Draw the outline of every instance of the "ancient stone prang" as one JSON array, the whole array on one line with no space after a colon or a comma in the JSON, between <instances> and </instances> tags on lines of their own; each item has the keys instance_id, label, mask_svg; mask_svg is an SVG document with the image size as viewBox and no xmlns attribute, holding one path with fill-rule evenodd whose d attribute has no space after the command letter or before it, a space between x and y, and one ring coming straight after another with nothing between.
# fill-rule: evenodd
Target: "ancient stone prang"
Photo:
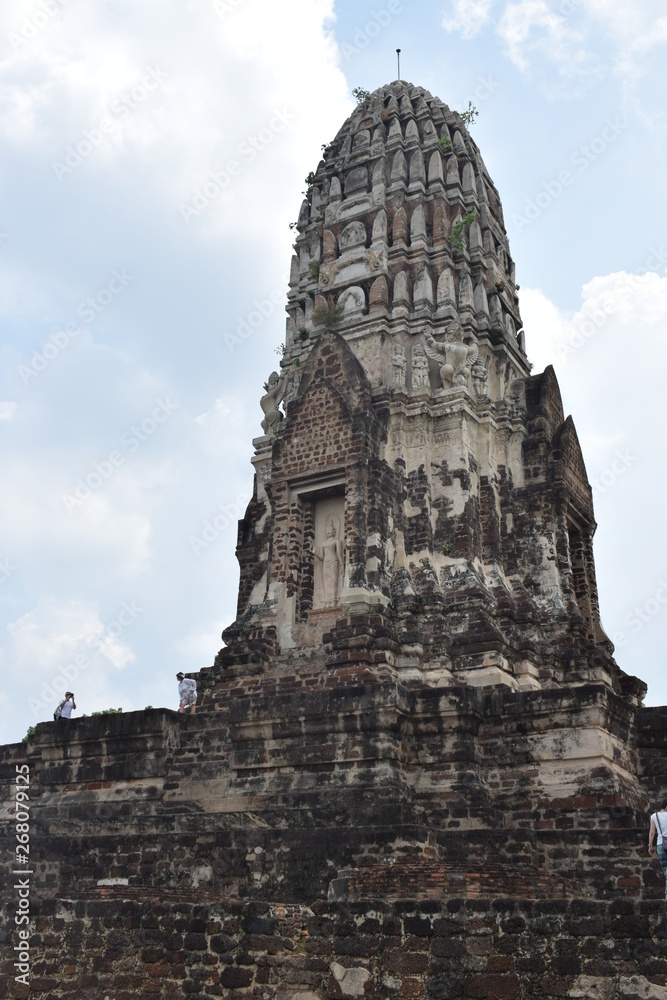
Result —
<instances>
[{"instance_id":1,"label":"ancient stone prang","mask_svg":"<svg viewBox=\"0 0 667 1000\"><path fill-rule=\"evenodd\" d=\"M300 212L290 288L283 378L296 379L282 423L275 412L270 435L256 440L254 496L238 535L241 581L237 621L224 633L229 646L217 661L222 666L259 633L271 636L272 670L280 669L275 653L315 655L340 614L378 612L391 639L381 658L402 681L432 684L503 684L511 690L534 690L599 681L636 702L644 689L622 678L600 622L592 543L595 526L591 492L573 423L565 418L554 370L533 376L524 349L514 272L499 198L478 150L459 116L422 89L400 82L378 90L355 111L326 150ZM340 498L344 555L340 595L334 604L313 599L313 582L319 565L313 544L313 528L322 503ZM320 313L337 314L340 320L328 329L318 324Z\"/></svg>"},{"instance_id":2,"label":"ancient stone prang","mask_svg":"<svg viewBox=\"0 0 667 1000\"><path fill-rule=\"evenodd\" d=\"M200 698L195 716L162 709L39 725L27 742L2 749L5 884L12 899L14 838L11 821L17 767L30 773L31 948L34 992L51 998L260 997L264 1000L413 997L526 1000L538 996L625 1000L667 998L665 883L646 851L647 814L667 792L667 709L642 707L647 686L618 667L600 621L592 544L595 527L592 493L572 418L565 415L553 368L533 375L525 352L514 270L497 192L461 117L421 88L400 80L377 90L357 108L326 150L300 212L288 298L285 355L261 397L263 435L255 439L253 495L238 530L239 591L237 613L213 666L197 672ZM14 901L4 909L5 978L13 987Z\"/></svg>"}]
</instances>

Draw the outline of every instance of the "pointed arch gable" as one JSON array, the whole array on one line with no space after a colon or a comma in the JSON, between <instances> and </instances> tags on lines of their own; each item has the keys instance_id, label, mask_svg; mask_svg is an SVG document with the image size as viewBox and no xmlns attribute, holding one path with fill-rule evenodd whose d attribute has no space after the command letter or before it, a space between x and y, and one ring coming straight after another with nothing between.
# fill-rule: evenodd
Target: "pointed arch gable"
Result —
<instances>
[{"instance_id":1,"label":"pointed arch gable","mask_svg":"<svg viewBox=\"0 0 667 1000\"><path fill-rule=\"evenodd\" d=\"M288 407L284 431L275 456L285 477L317 474L333 468L345 468L358 459L364 436L360 431L365 419L374 420L371 401L371 386L362 366L342 337L332 330L319 338L307 360L297 394Z\"/></svg>"},{"instance_id":2,"label":"pointed arch gable","mask_svg":"<svg viewBox=\"0 0 667 1000\"><path fill-rule=\"evenodd\" d=\"M533 430L541 430L549 440L553 438L554 433L564 420L564 413L561 395L557 378L553 366L549 365L541 374L526 379L526 400L529 420Z\"/></svg>"},{"instance_id":3,"label":"pointed arch gable","mask_svg":"<svg viewBox=\"0 0 667 1000\"><path fill-rule=\"evenodd\" d=\"M568 416L558 428L553 437L554 476L557 481L561 481L582 513L593 523L594 517L592 499L592 493L580 444L572 417Z\"/></svg>"}]
</instances>

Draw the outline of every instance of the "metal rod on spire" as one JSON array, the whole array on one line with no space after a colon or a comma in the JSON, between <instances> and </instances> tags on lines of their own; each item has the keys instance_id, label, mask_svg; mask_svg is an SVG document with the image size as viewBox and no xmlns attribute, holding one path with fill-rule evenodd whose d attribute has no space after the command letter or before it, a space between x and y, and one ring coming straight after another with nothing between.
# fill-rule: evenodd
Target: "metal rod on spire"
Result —
<instances>
[{"instance_id":1,"label":"metal rod on spire","mask_svg":"<svg viewBox=\"0 0 667 1000\"><path fill-rule=\"evenodd\" d=\"M398 74L397 78L399 82L401 78L400 75L400 55L401 49L397 47L396 51L397 55Z\"/></svg>"}]
</instances>

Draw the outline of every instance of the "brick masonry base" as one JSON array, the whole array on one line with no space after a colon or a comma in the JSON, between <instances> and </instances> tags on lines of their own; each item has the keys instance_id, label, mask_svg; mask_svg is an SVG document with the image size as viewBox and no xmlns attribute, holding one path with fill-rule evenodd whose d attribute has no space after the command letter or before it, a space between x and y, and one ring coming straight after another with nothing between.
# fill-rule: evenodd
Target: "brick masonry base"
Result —
<instances>
[{"instance_id":1,"label":"brick masonry base","mask_svg":"<svg viewBox=\"0 0 667 1000\"><path fill-rule=\"evenodd\" d=\"M485 998L489 1000L514 1000L531 997L568 997L595 1000L667 998L667 908L663 902L651 900L541 900L454 897L428 900L318 902L310 906L225 900L197 904L169 899L123 899L128 890L117 889L104 899L56 900L33 903L34 933L31 940L31 991L15 983L10 952L11 923L5 925L0 997L75 998L79 1000L130 1000L137 998L262 998L266 1000L310 1000L341 997Z\"/></svg>"}]
</instances>

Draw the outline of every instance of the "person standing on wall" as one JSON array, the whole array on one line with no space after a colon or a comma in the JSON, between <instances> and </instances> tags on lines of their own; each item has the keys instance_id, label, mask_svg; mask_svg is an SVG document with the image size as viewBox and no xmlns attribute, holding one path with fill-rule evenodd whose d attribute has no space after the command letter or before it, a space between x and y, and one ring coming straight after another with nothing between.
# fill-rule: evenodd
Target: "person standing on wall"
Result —
<instances>
[{"instance_id":1,"label":"person standing on wall","mask_svg":"<svg viewBox=\"0 0 667 1000\"><path fill-rule=\"evenodd\" d=\"M178 687L180 702L178 711L182 713L190 706L190 714L194 714L197 700L197 688L196 681L191 678L185 678L183 672L179 672L176 676L179 683Z\"/></svg>"},{"instance_id":2,"label":"person standing on wall","mask_svg":"<svg viewBox=\"0 0 667 1000\"><path fill-rule=\"evenodd\" d=\"M73 692L67 691L63 700L59 704L54 715L54 719L71 719L72 710L76 709L76 705Z\"/></svg>"},{"instance_id":3,"label":"person standing on wall","mask_svg":"<svg viewBox=\"0 0 667 1000\"><path fill-rule=\"evenodd\" d=\"M665 875L665 898L667 898L667 798L662 803L660 810L653 814L650 819L648 850L649 855L653 856L653 842L657 832L657 852L663 872Z\"/></svg>"}]
</instances>

